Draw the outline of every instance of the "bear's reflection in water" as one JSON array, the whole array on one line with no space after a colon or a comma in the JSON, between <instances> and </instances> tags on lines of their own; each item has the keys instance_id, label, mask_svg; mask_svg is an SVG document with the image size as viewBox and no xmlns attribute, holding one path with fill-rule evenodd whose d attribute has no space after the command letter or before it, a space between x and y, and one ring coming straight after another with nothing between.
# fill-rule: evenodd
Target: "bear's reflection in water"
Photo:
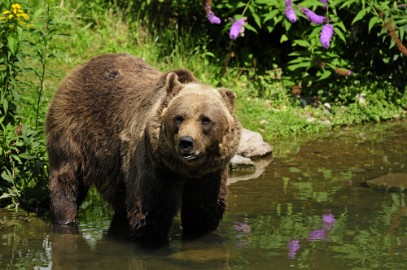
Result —
<instances>
[{"instance_id":1,"label":"bear's reflection in water","mask_svg":"<svg viewBox=\"0 0 407 270\"><path fill-rule=\"evenodd\" d=\"M229 253L224 244L223 238L215 233L196 238L174 235L172 240L166 245L159 248L149 248L128 240L127 227L122 223L114 223L112 222L107 232L103 235L102 239L95 241L89 241L85 233L61 233L59 230L51 234L50 239L51 243L52 269L138 269L142 270L147 269L229 269Z\"/></svg>"}]
</instances>

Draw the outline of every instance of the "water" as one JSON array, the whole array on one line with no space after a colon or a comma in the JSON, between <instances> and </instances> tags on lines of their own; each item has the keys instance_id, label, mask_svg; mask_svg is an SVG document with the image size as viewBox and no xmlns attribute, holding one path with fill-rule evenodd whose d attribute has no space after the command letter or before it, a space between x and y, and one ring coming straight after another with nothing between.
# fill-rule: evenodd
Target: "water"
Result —
<instances>
[{"instance_id":1,"label":"water","mask_svg":"<svg viewBox=\"0 0 407 270\"><path fill-rule=\"evenodd\" d=\"M143 250L135 244L116 237L109 236L106 232L109 227L110 211L95 195L90 196L81 208L79 235L63 235L52 232L50 221L19 211L0 210L0 269L202 269L407 269L407 202L406 193L402 191L390 192L367 187L365 181L390 173L401 173L407 185L407 121L375 125L368 125L346 130L339 130L312 140L299 138L274 143L275 157L260 161L260 169L255 176L244 174L232 175L230 179L228 209L218 230L202 238L193 240L183 240L178 219L174 220L169 247L156 250Z\"/></svg>"}]
</instances>

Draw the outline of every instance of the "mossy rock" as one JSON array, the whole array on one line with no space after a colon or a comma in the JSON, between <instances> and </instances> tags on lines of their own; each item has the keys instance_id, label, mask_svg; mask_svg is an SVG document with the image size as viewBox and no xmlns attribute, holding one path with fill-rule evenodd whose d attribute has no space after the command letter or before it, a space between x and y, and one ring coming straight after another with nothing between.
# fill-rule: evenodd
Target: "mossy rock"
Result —
<instances>
[{"instance_id":1,"label":"mossy rock","mask_svg":"<svg viewBox=\"0 0 407 270\"><path fill-rule=\"evenodd\" d=\"M407 173L391 173L384 175L374 179L370 180L367 181L367 185L373 189L389 191L402 191L406 192L407 190Z\"/></svg>"}]
</instances>

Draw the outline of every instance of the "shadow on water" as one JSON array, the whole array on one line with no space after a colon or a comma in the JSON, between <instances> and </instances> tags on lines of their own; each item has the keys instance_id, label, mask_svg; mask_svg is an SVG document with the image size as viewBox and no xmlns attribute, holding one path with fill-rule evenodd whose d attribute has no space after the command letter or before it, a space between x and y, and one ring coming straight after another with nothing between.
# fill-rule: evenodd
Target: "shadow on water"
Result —
<instances>
[{"instance_id":1,"label":"shadow on water","mask_svg":"<svg viewBox=\"0 0 407 270\"><path fill-rule=\"evenodd\" d=\"M397 175L399 183L407 184L407 121L375 125L368 125L346 130L339 130L313 139L299 138L274 143L275 157L260 161L259 170L254 175L244 174L230 175L228 209L219 228L215 233L193 240L183 240L179 227L180 221L176 219L171 232L171 239L168 247L152 250L143 249L121 237L112 237L108 232L111 216L109 208L93 192L81 207L79 234L59 234L52 232L50 222L41 220L32 215L21 212L0 210L0 269L233 269L290 269L295 268L328 269L405 269L407 262L407 203L405 190L398 188L385 190L367 186L367 181L387 175Z\"/></svg>"}]
</instances>

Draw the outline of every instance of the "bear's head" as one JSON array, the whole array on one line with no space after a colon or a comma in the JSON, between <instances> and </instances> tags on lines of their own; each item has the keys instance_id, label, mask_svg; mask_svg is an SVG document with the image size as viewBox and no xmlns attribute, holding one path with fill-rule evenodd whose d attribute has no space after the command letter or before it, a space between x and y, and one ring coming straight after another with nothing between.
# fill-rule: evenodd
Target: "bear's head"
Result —
<instances>
[{"instance_id":1,"label":"bear's head","mask_svg":"<svg viewBox=\"0 0 407 270\"><path fill-rule=\"evenodd\" d=\"M236 96L230 89L217 89L198 82L188 71L178 70L167 74L165 83L166 95L162 103L160 113L160 123L156 147L158 155L164 165L173 170L190 177L195 177L218 170L226 165L233 156L237 150L240 139L241 127L234 113L234 103Z\"/></svg>"}]
</instances>

